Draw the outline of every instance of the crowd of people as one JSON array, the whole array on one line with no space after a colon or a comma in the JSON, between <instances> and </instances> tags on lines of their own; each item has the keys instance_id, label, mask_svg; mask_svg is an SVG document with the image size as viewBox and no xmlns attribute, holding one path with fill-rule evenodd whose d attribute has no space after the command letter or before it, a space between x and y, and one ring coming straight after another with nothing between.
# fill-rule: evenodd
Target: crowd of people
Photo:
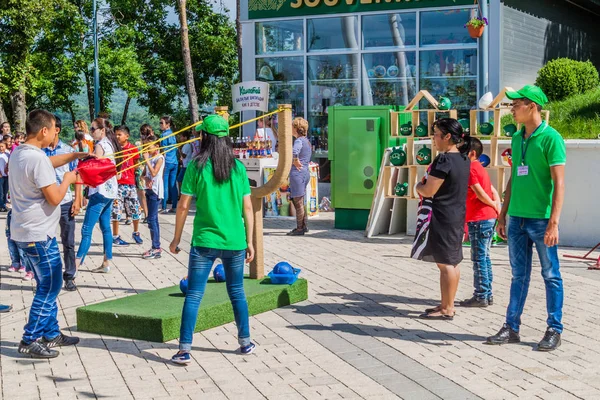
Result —
<instances>
[{"instance_id":1,"label":"crowd of people","mask_svg":"<svg viewBox=\"0 0 600 400\"><path fill-rule=\"evenodd\" d=\"M195 215L188 268L188 288L182 312L179 350L170 360L182 364L189 363L193 332L208 276L216 259L222 260L226 271L226 283L236 322L241 353L250 354L255 347L250 338L248 306L243 287L244 264L254 259L253 236L253 213L246 169L233 153L228 123L222 116L210 115L197 125L195 132L198 140L178 147L173 120L167 116L160 119L160 137L146 124L140 128L141 143L131 144L128 126L114 126L105 118L94 119L88 131L85 121L76 121L76 138L69 145L60 140L61 119L44 110L34 110L27 116L26 135L12 142L10 127L2 126L5 137L0 150L10 148L12 152L0 154L0 166L4 165L0 189L7 180L12 208L7 217L7 236L13 271L24 271L36 280L37 286L19 352L41 358L57 357L54 347L78 344L79 338L64 335L58 327L56 298L61 289L76 290L74 280L89 251L93 229L98 223L103 237L104 261L91 272L104 273L110 272L113 246L129 245L119 234L119 225L125 215L125 223L133 223L133 241L144 244L139 231L141 222L147 222L152 244L141 258L150 259L162 257L158 213L176 213L174 236L168 248L174 254L179 253L184 225L194 198L200 212ZM548 100L540 88L529 85L516 92L506 93L513 100L512 115L524 127L512 137L514 167L503 198L491 184L487 173L478 161L484 149L481 141L465 132L457 119L440 119L433 124L433 142L439 153L415 190L421 195L412 258L437 263L440 273L441 303L419 316L428 320L452 320L455 315L455 298L460 278L459 265L463 259L462 246L466 222L470 238L474 277L474 292L472 297L459 303L462 307L486 307L493 304L490 248L495 226L501 237L508 240L512 277L506 321L498 333L486 339L489 345L520 342L519 329L532 271L532 251L534 243L540 259L547 297L548 328L537 348L542 351L554 350L561 345L563 290L557 253L558 227L564 194L564 170L566 151L562 137L541 118L541 109ZM293 120L293 164L290 174L291 195L296 210L297 226L289 235L304 235L308 230L304 208L311 148L307 139L308 123L302 117ZM94 187L85 188L77 170L77 161L91 157L108 159L116 166L116 175ZM85 207L81 243L75 253L75 216ZM59 227L65 267L64 272L55 233ZM182 141L189 141L191 132L182 134ZM0 306L0 313L10 309L6 306Z\"/></svg>"}]
</instances>

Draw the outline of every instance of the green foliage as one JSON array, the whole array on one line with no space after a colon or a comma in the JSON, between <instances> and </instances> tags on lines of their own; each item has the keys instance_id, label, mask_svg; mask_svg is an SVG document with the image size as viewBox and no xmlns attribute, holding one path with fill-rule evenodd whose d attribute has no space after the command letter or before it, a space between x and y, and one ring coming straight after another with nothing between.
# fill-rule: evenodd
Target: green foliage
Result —
<instances>
[{"instance_id":1,"label":"green foliage","mask_svg":"<svg viewBox=\"0 0 600 400\"><path fill-rule=\"evenodd\" d=\"M590 61L584 62L577 61L566 58L559 58L549 62L538 71L538 75L536 83L546 94L549 100L561 100L573 95L583 93L599 86L598 72L594 66Z\"/></svg>"},{"instance_id":2,"label":"green foliage","mask_svg":"<svg viewBox=\"0 0 600 400\"><path fill-rule=\"evenodd\" d=\"M550 125L556 129L566 139L597 139L600 132L600 88L596 88L585 93L573 96L561 101L554 101L547 104L545 108L550 111ZM501 122L503 126L515 122L511 114L503 116Z\"/></svg>"}]
</instances>

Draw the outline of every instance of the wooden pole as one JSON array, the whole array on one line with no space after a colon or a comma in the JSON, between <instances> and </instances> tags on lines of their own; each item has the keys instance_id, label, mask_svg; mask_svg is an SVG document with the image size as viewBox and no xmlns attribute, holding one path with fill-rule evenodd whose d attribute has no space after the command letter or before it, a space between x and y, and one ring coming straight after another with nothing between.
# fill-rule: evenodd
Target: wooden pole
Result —
<instances>
[{"instance_id":1,"label":"wooden pole","mask_svg":"<svg viewBox=\"0 0 600 400\"><path fill-rule=\"evenodd\" d=\"M264 254L263 231L263 198L279 189L283 183L287 180L292 164L292 106L288 104L278 105L281 110L278 114L279 128L278 132L279 154L278 164L275 172L269 181L262 186L252 189L251 195L254 214L254 233L253 244L255 251L255 257L250 266L250 279L261 279L264 275Z\"/></svg>"}]
</instances>

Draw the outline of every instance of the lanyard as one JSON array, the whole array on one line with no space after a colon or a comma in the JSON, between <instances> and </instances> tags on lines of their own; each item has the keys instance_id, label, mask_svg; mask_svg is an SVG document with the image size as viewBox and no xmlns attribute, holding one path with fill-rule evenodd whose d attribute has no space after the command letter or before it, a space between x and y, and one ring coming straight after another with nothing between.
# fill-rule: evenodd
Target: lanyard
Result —
<instances>
[{"instance_id":1,"label":"lanyard","mask_svg":"<svg viewBox=\"0 0 600 400\"><path fill-rule=\"evenodd\" d=\"M524 166L525 164L526 157L526 153L532 137L544 124L544 122L542 122L526 140L524 136L525 130L523 130L523 138L521 144L522 156L521 161L521 165Z\"/></svg>"}]
</instances>

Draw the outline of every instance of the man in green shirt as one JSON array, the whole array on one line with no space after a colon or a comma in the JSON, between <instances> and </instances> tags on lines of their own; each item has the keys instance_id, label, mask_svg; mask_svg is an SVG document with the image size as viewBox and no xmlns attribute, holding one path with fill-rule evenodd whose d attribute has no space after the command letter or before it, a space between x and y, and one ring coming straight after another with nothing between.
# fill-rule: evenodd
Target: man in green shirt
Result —
<instances>
[{"instance_id":1,"label":"man in green shirt","mask_svg":"<svg viewBox=\"0 0 600 400\"><path fill-rule=\"evenodd\" d=\"M512 167L511 178L507 185L504 204L498 219L497 230L501 237L508 238L509 252L512 274L510 297L505 324L496 335L487 338L487 344L516 343L520 341L519 328L529 286L532 268L532 252L534 243L540 260L546 290L548 325L545 335L538 345L538 351L551 351L560 346L562 329L563 284L561 276L557 248L559 237L558 227L564 196L564 174L566 159L566 149L562 136L540 117L542 108L547 102L547 98L540 88L532 85L527 85L517 92L507 92L506 96L513 101L512 113L516 122L522 124L523 128L512 137Z\"/></svg>"}]
</instances>

